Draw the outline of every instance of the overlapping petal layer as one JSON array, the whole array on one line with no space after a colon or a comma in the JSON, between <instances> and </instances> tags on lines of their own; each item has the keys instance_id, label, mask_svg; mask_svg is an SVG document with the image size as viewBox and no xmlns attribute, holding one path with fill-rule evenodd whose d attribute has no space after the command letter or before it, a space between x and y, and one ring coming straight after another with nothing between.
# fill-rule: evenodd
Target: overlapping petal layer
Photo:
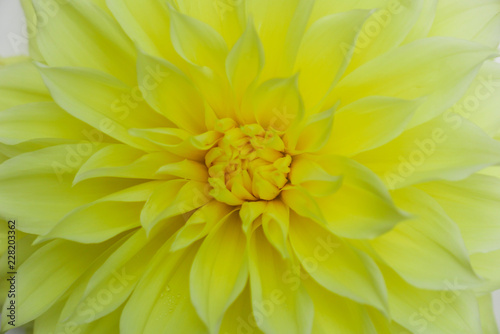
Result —
<instances>
[{"instance_id":1,"label":"overlapping petal layer","mask_svg":"<svg viewBox=\"0 0 500 334\"><path fill-rule=\"evenodd\" d=\"M496 0L356 0L276 0L94 0L22 0L30 26L30 58L0 60L0 224L15 219L18 231L19 314L15 326L34 324L34 334L60 333L71 328L81 333L282 334L379 333L495 333L490 293L500 287L500 209L500 113L498 107L500 68L494 61L500 39L500 2ZM7 263L6 236L2 230L2 266ZM2 311L2 330L13 328ZM2 276L1 295L8 290L7 278Z\"/></svg>"}]
</instances>

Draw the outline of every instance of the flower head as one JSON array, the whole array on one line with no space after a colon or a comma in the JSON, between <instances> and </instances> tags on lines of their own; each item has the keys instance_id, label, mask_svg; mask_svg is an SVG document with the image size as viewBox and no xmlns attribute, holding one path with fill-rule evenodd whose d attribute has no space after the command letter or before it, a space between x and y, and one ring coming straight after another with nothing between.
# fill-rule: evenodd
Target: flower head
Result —
<instances>
[{"instance_id":1,"label":"flower head","mask_svg":"<svg viewBox=\"0 0 500 334\"><path fill-rule=\"evenodd\" d=\"M19 278L16 323L9 323L8 312L2 312L2 329L34 323L34 333L57 333L76 329L79 333L282 334L363 333L485 333L494 330L490 292L500 287L500 209L500 132L499 95L500 66L491 60L498 56L500 2L463 0L417 1L393 0L334 1L330 0L106 0L24 0L29 27L30 59L7 60L0 68L0 218L16 222L19 257L15 269ZM7 297L3 310L11 304Z\"/></svg>"}]
</instances>

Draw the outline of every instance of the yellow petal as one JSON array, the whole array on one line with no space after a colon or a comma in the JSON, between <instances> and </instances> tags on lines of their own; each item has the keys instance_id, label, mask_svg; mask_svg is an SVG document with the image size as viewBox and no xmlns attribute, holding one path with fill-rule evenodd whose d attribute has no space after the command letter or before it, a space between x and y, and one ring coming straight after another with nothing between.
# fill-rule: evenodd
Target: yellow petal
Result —
<instances>
[{"instance_id":1,"label":"yellow petal","mask_svg":"<svg viewBox=\"0 0 500 334\"><path fill-rule=\"evenodd\" d=\"M414 219L400 224L391 231L372 241L371 244L379 256L409 283L420 288L441 290L446 288L446 280L451 277L458 279L464 287L478 287L480 280L471 266L469 257L458 228L446 215L436 202L422 191L412 188L408 188L395 193L395 199L400 207L415 215Z\"/></svg>"},{"instance_id":2,"label":"yellow petal","mask_svg":"<svg viewBox=\"0 0 500 334\"><path fill-rule=\"evenodd\" d=\"M435 37L418 40L389 52L359 67L343 79L335 89L326 104L327 107L334 105L339 99L343 106L367 96L384 96L408 99L413 99L423 97L428 97L417 111L411 125L418 125L440 114L450 107L463 95L473 79L482 63L486 60L495 56L495 51L482 45L467 41L440 37Z\"/></svg>"},{"instance_id":3,"label":"yellow petal","mask_svg":"<svg viewBox=\"0 0 500 334\"><path fill-rule=\"evenodd\" d=\"M495 136L500 129L500 117L498 114L498 106L500 102L500 95L498 92L500 85L500 64L493 61L488 61L483 66L472 84L462 98L452 107L446 113L446 119L451 123L460 125L462 117L474 123L480 127L491 136Z\"/></svg>"},{"instance_id":4,"label":"yellow petal","mask_svg":"<svg viewBox=\"0 0 500 334\"><path fill-rule=\"evenodd\" d=\"M91 2L67 1L62 5L56 0L33 0L34 7L36 14L47 19L38 21L36 39L42 56L49 66L63 66L86 67L106 72L118 78L128 84L136 83L135 72L135 51L132 43L116 22L100 8Z\"/></svg>"},{"instance_id":5,"label":"yellow petal","mask_svg":"<svg viewBox=\"0 0 500 334\"><path fill-rule=\"evenodd\" d=\"M492 139L478 127L465 119L460 119L459 123L455 124L444 116L438 118L407 131L391 142L376 149L359 154L354 158L359 162L368 167L381 177L387 186L391 189L396 189L415 184L433 180L459 180L465 178L475 172L489 166L500 162L500 143Z\"/></svg>"},{"instance_id":6,"label":"yellow petal","mask_svg":"<svg viewBox=\"0 0 500 334\"><path fill-rule=\"evenodd\" d=\"M143 53L139 53L138 64L138 78L141 90L147 102L159 113L163 115L180 128L197 134L206 131L205 120L205 106L203 101L196 89L190 81L181 71L165 60L147 55Z\"/></svg>"},{"instance_id":7,"label":"yellow petal","mask_svg":"<svg viewBox=\"0 0 500 334\"><path fill-rule=\"evenodd\" d=\"M179 219L177 221L173 221L171 225L161 229L156 230L154 234L148 239L144 230L139 230L115 250L98 269L94 271L76 307L76 312L66 319L67 322L74 322L79 324L90 323L107 315L124 303L133 291L147 269L150 262L153 257L178 228L183 221ZM102 291L109 291L106 294Z\"/></svg>"},{"instance_id":8,"label":"yellow petal","mask_svg":"<svg viewBox=\"0 0 500 334\"><path fill-rule=\"evenodd\" d=\"M281 200L277 199L268 202L265 211L262 216L262 224L264 233L269 241L284 258L289 256L288 243L289 217L289 207L284 204Z\"/></svg>"},{"instance_id":9,"label":"yellow petal","mask_svg":"<svg viewBox=\"0 0 500 334\"><path fill-rule=\"evenodd\" d=\"M332 135L332 131L334 122L334 113L337 109L335 107L329 110L309 116L298 138L296 147L294 148L299 152L316 152L322 150L327 143ZM289 139L289 150L292 143ZM331 150L329 153L333 153Z\"/></svg>"},{"instance_id":10,"label":"yellow petal","mask_svg":"<svg viewBox=\"0 0 500 334\"><path fill-rule=\"evenodd\" d=\"M41 242L52 239L59 238L84 243L98 243L110 239L118 234L136 227L140 226L140 213L146 200L145 198L143 202L101 202L80 207L67 215L60 221L46 234L38 238L36 242Z\"/></svg>"},{"instance_id":11,"label":"yellow petal","mask_svg":"<svg viewBox=\"0 0 500 334\"><path fill-rule=\"evenodd\" d=\"M478 301L480 313L481 321L481 326L483 330L483 333L487 333L498 334L498 326L496 320L496 316L494 312L494 306L492 296L489 294L484 296L478 297Z\"/></svg>"},{"instance_id":12,"label":"yellow petal","mask_svg":"<svg viewBox=\"0 0 500 334\"><path fill-rule=\"evenodd\" d=\"M11 108L19 105L37 102L50 101L52 100L40 76L36 67L30 62L28 60L0 67L0 110Z\"/></svg>"},{"instance_id":13,"label":"yellow petal","mask_svg":"<svg viewBox=\"0 0 500 334\"><path fill-rule=\"evenodd\" d=\"M20 326L38 317L63 295L63 294L74 282L90 265L97 255L106 248L106 244L89 246L63 241L54 241L45 245L32 255L18 270L18 275L24 279L17 281L17 289L24 292L17 297L16 303L18 312L16 319L16 325ZM6 313L2 312L2 331L10 327L7 323Z\"/></svg>"},{"instance_id":14,"label":"yellow petal","mask_svg":"<svg viewBox=\"0 0 500 334\"><path fill-rule=\"evenodd\" d=\"M409 43L416 40L427 37L431 29L435 19L437 3L440 1L438 0L428 0L423 2L422 7L419 14L419 18L415 21L411 30L407 35L403 44Z\"/></svg>"},{"instance_id":15,"label":"yellow petal","mask_svg":"<svg viewBox=\"0 0 500 334\"><path fill-rule=\"evenodd\" d=\"M176 0L180 11L189 16L197 19L206 23L216 30L225 40L228 45L232 46L240 36L245 26L245 4L243 1L231 0L225 0L216 2L204 0Z\"/></svg>"},{"instance_id":16,"label":"yellow petal","mask_svg":"<svg viewBox=\"0 0 500 334\"><path fill-rule=\"evenodd\" d=\"M479 319L479 315L476 298L472 292L464 287L459 279L451 277L445 279L446 288L439 291L424 290L416 288L406 282L390 269L386 267L383 271L387 285L391 287L389 290L389 303L392 318L411 332L432 333L482 333Z\"/></svg>"},{"instance_id":17,"label":"yellow petal","mask_svg":"<svg viewBox=\"0 0 500 334\"><path fill-rule=\"evenodd\" d=\"M323 197L336 192L342 186L342 176L331 175L318 164L314 162L299 158L294 161L292 167L291 171L289 174L289 179L292 185L299 185L307 191L311 195L315 197Z\"/></svg>"},{"instance_id":18,"label":"yellow petal","mask_svg":"<svg viewBox=\"0 0 500 334\"><path fill-rule=\"evenodd\" d=\"M213 200L195 211L180 230L172 244L172 251L176 251L182 249L191 245L198 240L204 237L216 227L218 223L234 210L234 209L224 203Z\"/></svg>"},{"instance_id":19,"label":"yellow petal","mask_svg":"<svg viewBox=\"0 0 500 334\"><path fill-rule=\"evenodd\" d=\"M2 215L8 219L15 217L20 221L18 228L22 231L35 234L43 234L65 215L72 210L80 206L91 202L109 194L128 187L134 183L121 180L92 180L72 187L72 181L77 169L85 162L92 150L80 154L81 145L59 145L23 154L9 160L2 164L0 168L0 199L3 204ZM51 205L58 202L57 206Z\"/></svg>"},{"instance_id":20,"label":"yellow petal","mask_svg":"<svg viewBox=\"0 0 500 334\"><path fill-rule=\"evenodd\" d=\"M43 57L40 52L37 42L36 38L37 30L37 23L38 19L34 8L32 0L21 0L21 4L25 13L26 23L27 28L32 33L28 34L29 54L30 58L36 61L43 62Z\"/></svg>"},{"instance_id":21,"label":"yellow petal","mask_svg":"<svg viewBox=\"0 0 500 334\"><path fill-rule=\"evenodd\" d=\"M170 249L173 238L169 239L153 257L146 272L132 294L123 311L120 324L120 333L126 334L151 333L169 334L173 328L183 333L207 333L206 327L199 318L190 300L189 281L189 272L198 248L199 244L171 253Z\"/></svg>"},{"instance_id":22,"label":"yellow petal","mask_svg":"<svg viewBox=\"0 0 500 334\"><path fill-rule=\"evenodd\" d=\"M306 183L305 188L310 187L313 191L309 195L322 195L318 197L312 197L308 202L312 200L313 204L304 202L299 199L293 200L287 199L289 190L282 192L284 198L292 209L301 215L323 223L334 233L343 237L359 239L374 238L390 230L399 223L407 219L407 215L395 206L387 190L377 176L367 168L352 160L336 156L322 156L304 155L295 158L291 168L291 177L295 179L296 172L303 175L311 174L315 184L310 185ZM331 179L326 178L329 174ZM305 205L306 211L302 209Z\"/></svg>"},{"instance_id":23,"label":"yellow petal","mask_svg":"<svg viewBox=\"0 0 500 334\"><path fill-rule=\"evenodd\" d=\"M304 116L304 109L301 97L298 90L296 77L282 79L273 79L264 83L256 89L256 91L248 97L248 106L253 112L258 123L265 128L272 128L280 132L284 132L293 125L300 122Z\"/></svg>"},{"instance_id":24,"label":"yellow petal","mask_svg":"<svg viewBox=\"0 0 500 334\"><path fill-rule=\"evenodd\" d=\"M78 171L73 182L75 184L92 178L111 177L138 179L163 179L168 177L159 175L156 173L158 169L166 164L174 163L180 160L180 158L166 152L154 152L149 154L126 145L118 144L112 144L97 152L84 163Z\"/></svg>"},{"instance_id":25,"label":"yellow petal","mask_svg":"<svg viewBox=\"0 0 500 334\"><path fill-rule=\"evenodd\" d=\"M178 54L187 61L195 65L203 67L206 66L220 73L224 72L224 61L228 52L227 46L224 40L217 31L213 29L210 25L180 13L169 6L171 19L171 39L174 47Z\"/></svg>"},{"instance_id":26,"label":"yellow petal","mask_svg":"<svg viewBox=\"0 0 500 334\"><path fill-rule=\"evenodd\" d=\"M177 180L166 181L154 191L146 203L141 213L141 225L149 232L155 225L161 221L178 215L182 215L200 207L209 202L211 198L208 193L208 184L203 182L182 180L176 179Z\"/></svg>"},{"instance_id":27,"label":"yellow petal","mask_svg":"<svg viewBox=\"0 0 500 334\"><path fill-rule=\"evenodd\" d=\"M500 237L500 207L497 205L500 200L500 179L485 175L473 175L463 181L451 182L444 181L438 182L430 182L418 186L418 188L424 191L435 199L444 210L449 217L458 225L469 253L487 252L500 249L498 241Z\"/></svg>"},{"instance_id":28,"label":"yellow petal","mask_svg":"<svg viewBox=\"0 0 500 334\"><path fill-rule=\"evenodd\" d=\"M374 327L364 306L347 298L342 297L329 291L312 279L306 279L304 283L313 301L315 314L312 333L319 334L342 333L375 333Z\"/></svg>"},{"instance_id":29,"label":"yellow petal","mask_svg":"<svg viewBox=\"0 0 500 334\"><path fill-rule=\"evenodd\" d=\"M248 283L245 289L227 311L223 320L220 331L221 334L232 333L236 330L241 333L245 333L245 332L253 334L264 334L258 327L256 320L253 314L251 297L249 284Z\"/></svg>"},{"instance_id":30,"label":"yellow petal","mask_svg":"<svg viewBox=\"0 0 500 334\"><path fill-rule=\"evenodd\" d=\"M267 202L263 201L245 201L241 206L239 213L242 223L242 227L245 233L250 236L253 231L255 226L254 222L262 215L267 208Z\"/></svg>"},{"instance_id":31,"label":"yellow petal","mask_svg":"<svg viewBox=\"0 0 500 334\"><path fill-rule=\"evenodd\" d=\"M127 34L140 49L149 54L156 56L161 56L174 64L179 65L183 62L179 55L175 52L169 34L170 26L170 19L166 3L158 0L144 0L140 2L132 0L106 0L107 4L113 15Z\"/></svg>"},{"instance_id":32,"label":"yellow petal","mask_svg":"<svg viewBox=\"0 0 500 334\"><path fill-rule=\"evenodd\" d=\"M156 175L168 175L175 176L181 178L203 182L209 178L207 168L204 164L191 160L186 159L179 162L168 163L163 166L157 170Z\"/></svg>"},{"instance_id":33,"label":"yellow petal","mask_svg":"<svg viewBox=\"0 0 500 334\"><path fill-rule=\"evenodd\" d=\"M377 266L369 256L351 247L344 241L332 234L323 227L308 219L296 215L292 215L290 227L290 240L294 250L301 261L304 268L315 280L328 290L362 304L367 304L387 313L387 293L383 278ZM340 272L338 268L343 268Z\"/></svg>"},{"instance_id":34,"label":"yellow petal","mask_svg":"<svg viewBox=\"0 0 500 334\"><path fill-rule=\"evenodd\" d=\"M307 108L315 107L331 90L335 86L342 76L351 58L354 44L363 23L369 16L369 12L362 10L355 10L323 17L314 23L307 31L298 53L295 70L300 72L299 81L300 90Z\"/></svg>"},{"instance_id":35,"label":"yellow petal","mask_svg":"<svg viewBox=\"0 0 500 334\"><path fill-rule=\"evenodd\" d=\"M149 142L132 136L127 132L129 128L138 127L143 128L152 127L171 126L170 122L149 108L140 94L138 88L134 90L107 74L93 70L77 68L48 68L40 65L41 72L47 85L58 105L75 117L116 139L134 147L152 149L157 148Z\"/></svg>"},{"instance_id":36,"label":"yellow petal","mask_svg":"<svg viewBox=\"0 0 500 334\"><path fill-rule=\"evenodd\" d=\"M302 334L311 333L314 311L312 302L303 285L299 276L289 260L284 260L281 256L268 242L261 228L258 228L252 235L249 246L250 268L250 277L253 313L257 324L262 331L267 334L277 333Z\"/></svg>"},{"instance_id":37,"label":"yellow petal","mask_svg":"<svg viewBox=\"0 0 500 334\"><path fill-rule=\"evenodd\" d=\"M219 333L220 328L224 314L229 307L236 299L244 288L248 279L248 272L246 248L246 238L241 228L241 223L238 214L234 213L226 217L215 230L208 235L201 246L194 260L190 275L190 288L192 301L199 315L213 334Z\"/></svg>"},{"instance_id":38,"label":"yellow petal","mask_svg":"<svg viewBox=\"0 0 500 334\"><path fill-rule=\"evenodd\" d=\"M367 97L350 104L336 112L334 116L333 127L328 143L321 152L325 153L351 156L364 151L378 147L394 139L403 132L422 101L418 100L407 100L385 97L376 97Z\"/></svg>"},{"instance_id":39,"label":"yellow petal","mask_svg":"<svg viewBox=\"0 0 500 334\"><path fill-rule=\"evenodd\" d=\"M23 142L35 139L49 139L56 143L80 142L88 140L85 134L98 133L98 131L68 114L53 102L37 102L17 106L0 112L0 141L7 144L14 145Z\"/></svg>"},{"instance_id":40,"label":"yellow petal","mask_svg":"<svg viewBox=\"0 0 500 334\"><path fill-rule=\"evenodd\" d=\"M257 80L261 72L264 65L264 52L262 44L252 22L249 20L246 30L230 52L226 61L226 69L229 80L236 94L237 101L240 102L249 86ZM245 119L245 115L241 115L242 119Z\"/></svg>"},{"instance_id":41,"label":"yellow petal","mask_svg":"<svg viewBox=\"0 0 500 334\"><path fill-rule=\"evenodd\" d=\"M383 6L377 7L372 7L377 9L364 24L361 28L360 32L349 67L348 73L375 58L399 46L405 39L416 23L424 3L429 0L414 0L409 2L393 1L386 1Z\"/></svg>"},{"instance_id":42,"label":"yellow petal","mask_svg":"<svg viewBox=\"0 0 500 334\"><path fill-rule=\"evenodd\" d=\"M214 131L207 132L197 136L193 136L187 131L175 128L165 128L137 129L133 128L128 131L132 136L142 138L161 148L178 156L197 161L203 161L207 151L211 149L215 145L222 134Z\"/></svg>"},{"instance_id":43,"label":"yellow petal","mask_svg":"<svg viewBox=\"0 0 500 334\"><path fill-rule=\"evenodd\" d=\"M448 0L438 1L435 20L429 35L432 36L444 36L465 39L479 42L490 46L493 48L497 48L500 41L500 37L498 33L500 26L500 4L494 0L481 0L477 1L465 0L460 0L454 1Z\"/></svg>"},{"instance_id":44,"label":"yellow petal","mask_svg":"<svg viewBox=\"0 0 500 334\"><path fill-rule=\"evenodd\" d=\"M484 293L488 294L499 289L500 289L500 250L495 251L486 253L477 253L471 255L471 262L474 269L484 280L483 284L475 290L480 293Z\"/></svg>"},{"instance_id":45,"label":"yellow petal","mask_svg":"<svg viewBox=\"0 0 500 334\"><path fill-rule=\"evenodd\" d=\"M299 24L301 19L307 16L308 10L299 5L304 1L296 0L278 0L274 1L258 0L246 0L247 15L253 19L266 53L266 65L262 77L263 80L268 80L272 78L288 76L292 74L286 71L287 66L294 66L288 63L289 60L283 57L284 54L290 55L293 53L288 53L287 47L292 43L296 43L297 40L287 38L290 31L294 29L294 24Z\"/></svg>"}]
</instances>

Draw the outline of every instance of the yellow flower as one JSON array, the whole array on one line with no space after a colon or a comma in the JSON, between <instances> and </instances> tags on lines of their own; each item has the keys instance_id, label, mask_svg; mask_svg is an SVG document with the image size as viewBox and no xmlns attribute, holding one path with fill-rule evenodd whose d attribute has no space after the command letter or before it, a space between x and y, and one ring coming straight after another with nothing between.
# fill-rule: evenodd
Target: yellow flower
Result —
<instances>
[{"instance_id":1,"label":"yellow flower","mask_svg":"<svg viewBox=\"0 0 500 334\"><path fill-rule=\"evenodd\" d=\"M490 293L500 287L500 65L493 62L500 39L500 0L140 0L23 0L29 31L30 59L5 59L0 68L0 212L2 226L16 226L15 298L9 297L11 273L2 278L2 330L34 324L34 333L213 334L448 333L496 333ZM7 235L3 230L1 265L8 264Z\"/></svg>"}]
</instances>

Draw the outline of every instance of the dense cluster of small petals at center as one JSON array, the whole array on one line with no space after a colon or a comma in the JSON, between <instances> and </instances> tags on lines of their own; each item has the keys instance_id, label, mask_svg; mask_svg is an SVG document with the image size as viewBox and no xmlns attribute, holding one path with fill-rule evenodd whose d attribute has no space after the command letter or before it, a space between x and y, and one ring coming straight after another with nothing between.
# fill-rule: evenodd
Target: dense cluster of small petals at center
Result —
<instances>
[{"instance_id":1,"label":"dense cluster of small petals at center","mask_svg":"<svg viewBox=\"0 0 500 334\"><path fill-rule=\"evenodd\" d=\"M209 182L212 187L211 194L215 199L230 205L241 205L244 201L272 200L278 196L281 190L288 183L288 173L290 172L291 156L285 153L285 146L281 137L274 130L267 130L257 124L238 126L235 122L224 129L224 135L219 141L217 146L211 149L206 155L205 160L209 173Z\"/></svg>"}]
</instances>

